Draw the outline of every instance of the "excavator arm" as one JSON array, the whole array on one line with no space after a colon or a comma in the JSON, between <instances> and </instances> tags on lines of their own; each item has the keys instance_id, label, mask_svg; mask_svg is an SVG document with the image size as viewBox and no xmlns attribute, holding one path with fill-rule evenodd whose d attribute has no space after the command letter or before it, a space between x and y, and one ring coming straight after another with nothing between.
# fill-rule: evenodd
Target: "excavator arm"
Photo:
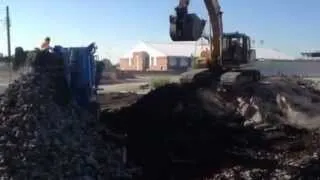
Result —
<instances>
[{"instance_id":1,"label":"excavator arm","mask_svg":"<svg viewBox=\"0 0 320 180\"><path fill-rule=\"evenodd\" d=\"M173 41L195 41L202 37L203 37L203 32L206 21L200 18L195 14L188 14L188 7L190 0L179 0L179 5L175 8L176 12L176 16L170 16L170 36ZM211 28L213 32L213 36L211 42L210 40L211 46L211 60L217 60L221 61L222 47L223 24L222 23L222 14L220 6L218 0L204 0L205 5L208 12Z\"/></svg>"}]
</instances>

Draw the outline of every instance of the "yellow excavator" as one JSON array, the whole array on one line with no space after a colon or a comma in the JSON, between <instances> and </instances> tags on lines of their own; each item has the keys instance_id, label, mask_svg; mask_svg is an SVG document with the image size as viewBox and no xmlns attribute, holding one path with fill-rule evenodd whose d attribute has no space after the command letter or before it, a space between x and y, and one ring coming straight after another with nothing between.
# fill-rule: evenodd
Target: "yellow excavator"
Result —
<instances>
[{"instance_id":1,"label":"yellow excavator","mask_svg":"<svg viewBox=\"0 0 320 180\"><path fill-rule=\"evenodd\" d=\"M255 69L249 69L248 65L252 63L255 59L255 51L251 47L251 42L250 37L243 33L236 32L232 33L223 33L222 12L218 0L203 0L209 15L209 19L212 31L212 37L209 37L210 49L209 57L207 61L207 68L201 69L195 69L187 72L182 75L181 82L188 82L200 80L209 82L215 79L223 85L237 85L245 83L256 82L260 80L261 76L260 72ZM198 17L198 15L188 12L189 0L179 0L179 4L175 9L177 15L170 15L170 36L173 41L196 41L202 37L206 21Z\"/></svg>"}]
</instances>

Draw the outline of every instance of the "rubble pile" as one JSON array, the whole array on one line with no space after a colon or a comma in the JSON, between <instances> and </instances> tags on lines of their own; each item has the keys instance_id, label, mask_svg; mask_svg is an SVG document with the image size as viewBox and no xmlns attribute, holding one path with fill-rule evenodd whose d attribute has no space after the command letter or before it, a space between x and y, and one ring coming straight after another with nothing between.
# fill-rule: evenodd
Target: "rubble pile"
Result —
<instances>
[{"instance_id":1,"label":"rubble pile","mask_svg":"<svg viewBox=\"0 0 320 180\"><path fill-rule=\"evenodd\" d=\"M103 140L98 128L100 127L99 123L73 101L64 78L63 61L53 54L46 52L40 52L36 57L33 63L34 67L34 71L21 77L11 84L0 99L0 175L1 179L109 179L116 176L124 177L128 175L125 168L122 164L121 157L117 151L117 147L113 143Z\"/></svg>"},{"instance_id":2,"label":"rubble pile","mask_svg":"<svg viewBox=\"0 0 320 180\"><path fill-rule=\"evenodd\" d=\"M141 98L133 105L112 114L108 113L101 114L102 119L108 120L108 126L119 133L124 133L128 135L128 159L143 167L144 179L169 179L173 177L177 179L297 179L314 179L320 177L318 152L320 143L318 134L319 122L318 118L320 93L311 85L299 79L293 79L282 77L267 80L257 84L249 84L227 92L219 91L215 89L198 88L191 85L179 85L173 84L158 88Z\"/></svg>"},{"instance_id":3,"label":"rubble pile","mask_svg":"<svg viewBox=\"0 0 320 180\"><path fill-rule=\"evenodd\" d=\"M320 92L317 88L316 83L298 78L283 77L281 78L271 78L264 81L259 84L238 87L237 90L225 95L237 100L236 107L237 105L239 111L250 121L249 124L269 123L273 124L282 123L288 124L297 128L314 129L318 129L320 126L319 122L320 118L319 114L320 110ZM251 114L244 114L246 110L248 111L251 107ZM247 104L247 108L239 107Z\"/></svg>"}]
</instances>

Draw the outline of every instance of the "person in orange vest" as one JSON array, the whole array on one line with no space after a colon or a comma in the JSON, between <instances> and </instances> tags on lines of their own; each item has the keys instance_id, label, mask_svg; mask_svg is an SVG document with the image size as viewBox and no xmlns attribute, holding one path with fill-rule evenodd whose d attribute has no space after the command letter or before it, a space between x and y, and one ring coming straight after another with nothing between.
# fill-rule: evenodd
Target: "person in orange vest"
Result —
<instances>
[{"instance_id":1,"label":"person in orange vest","mask_svg":"<svg viewBox=\"0 0 320 180\"><path fill-rule=\"evenodd\" d=\"M41 46L41 50L49 50L50 48L50 40L51 42L50 37L46 37L44 41Z\"/></svg>"}]
</instances>

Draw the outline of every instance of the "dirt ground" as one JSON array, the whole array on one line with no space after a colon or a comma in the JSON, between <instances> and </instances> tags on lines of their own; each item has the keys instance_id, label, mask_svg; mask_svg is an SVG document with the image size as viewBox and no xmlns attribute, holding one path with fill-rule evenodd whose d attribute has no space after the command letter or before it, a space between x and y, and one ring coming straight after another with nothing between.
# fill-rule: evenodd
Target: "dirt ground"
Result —
<instances>
[{"instance_id":1,"label":"dirt ground","mask_svg":"<svg viewBox=\"0 0 320 180\"><path fill-rule=\"evenodd\" d=\"M19 73L11 72L11 73L8 71L1 71L0 69L0 84L2 84L9 83L10 81L10 75L11 77L11 81L17 78L18 76L19 78Z\"/></svg>"},{"instance_id":2,"label":"dirt ground","mask_svg":"<svg viewBox=\"0 0 320 180\"><path fill-rule=\"evenodd\" d=\"M107 93L99 94L98 98L101 106L101 109L104 110L108 109L111 110L115 110L119 109L123 107L129 106L134 103L144 95L133 93L127 93L113 92L109 92L111 93Z\"/></svg>"},{"instance_id":3,"label":"dirt ground","mask_svg":"<svg viewBox=\"0 0 320 180\"><path fill-rule=\"evenodd\" d=\"M141 90L141 86L147 85L149 83L145 82L140 82L134 83L136 82L133 82L129 83L114 84L110 85L102 85L98 87L102 90L99 90L99 94L109 93L124 92L137 92L141 94L144 94L148 92L149 91L143 91Z\"/></svg>"},{"instance_id":4,"label":"dirt ground","mask_svg":"<svg viewBox=\"0 0 320 180\"><path fill-rule=\"evenodd\" d=\"M112 84L103 84L98 87L102 89L100 91L99 89L99 94L107 93L122 92L134 92L140 94L147 94L149 91L149 89L144 89L143 91L140 87L149 85L153 82L152 81L159 79L167 79L171 82L178 82L180 77L179 75L137 75L135 79L127 80L120 83Z\"/></svg>"}]
</instances>

